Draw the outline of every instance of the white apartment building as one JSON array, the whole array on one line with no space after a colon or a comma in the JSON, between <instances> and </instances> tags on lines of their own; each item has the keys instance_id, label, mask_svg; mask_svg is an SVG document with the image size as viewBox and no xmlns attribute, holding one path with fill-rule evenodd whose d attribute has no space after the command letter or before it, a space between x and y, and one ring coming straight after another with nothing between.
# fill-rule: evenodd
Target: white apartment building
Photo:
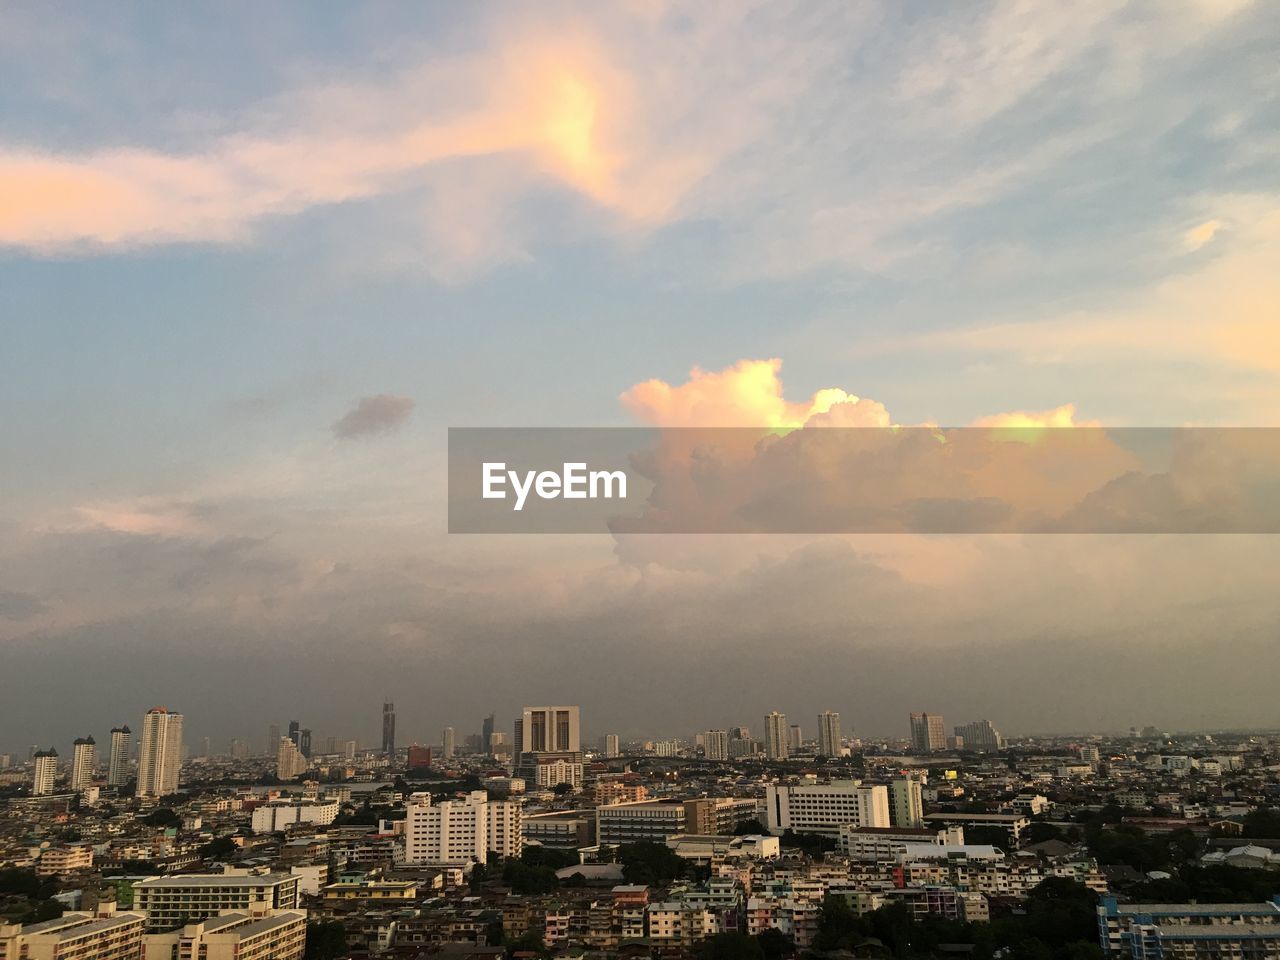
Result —
<instances>
[{"instance_id":1,"label":"white apartment building","mask_svg":"<svg viewBox=\"0 0 1280 960\"><path fill-rule=\"evenodd\" d=\"M253 810L251 817L251 826L254 833L267 833L284 832L291 824L304 823L327 825L333 822L340 812L340 803L334 799L323 801L278 801L265 804Z\"/></svg>"},{"instance_id":2,"label":"white apartment building","mask_svg":"<svg viewBox=\"0 0 1280 960\"><path fill-rule=\"evenodd\" d=\"M301 752L292 738L284 736L279 739L277 750L277 778L283 781L293 780L305 773L309 765L307 759Z\"/></svg>"},{"instance_id":3,"label":"white apartment building","mask_svg":"<svg viewBox=\"0 0 1280 960\"><path fill-rule=\"evenodd\" d=\"M182 756L183 715L155 706L144 717L139 758L136 796L141 797L159 797L176 793L179 787Z\"/></svg>"},{"instance_id":4,"label":"white apartment building","mask_svg":"<svg viewBox=\"0 0 1280 960\"><path fill-rule=\"evenodd\" d=\"M67 957L76 960L135 960L139 958L143 940L144 918L141 912L114 912L114 905L105 905L98 913L70 912L58 918L24 926L0 923L0 959L9 960L62 960Z\"/></svg>"},{"instance_id":5,"label":"white apartment building","mask_svg":"<svg viewBox=\"0 0 1280 960\"><path fill-rule=\"evenodd\" d=\"M246 871L227 871L221 874L190 874L151 877L134 883L134 908L146 914L146 932L169 931L231 911L258 913L267 910L290 910L298 907L300 878L286 873L253 874Z\"/></svg>"},{"instance_id":6,"label":"white apartment building","mask_svg":"<svg viewBox=\"0 0 1280 960\"><path fill-rule=\"evenodd\" d=\"M789 756L790 732L785 715L776 710L765 716L765 750L766 758L772 760L785 759Z\"/></svg>"},{"instance_id":7,"label":"white apartment building","mask_svg":"<svg viewBox=\"0 0 1280 960\"><path fill-rule=\"evenodd\" d=\"M863 827L890 827L889 789L882 785L865 786L854 780L806 784L770 784L766 791L766 816L768 830L775 835L788 831L820 833L836 837L842 824L853 824Z\"/></svg>"},{"instance_id":8,"label":"white apartment building","mask_svg":"<svg viewBox=\"0 0 1280 960\"><path fill-rule=\"evenodd\" d=\"M92 736L75 739L73 753L70 784L70 789L75 792L83 791L93 783L96 771L96 745Z\"/></svg>"},{"instance_id":9,"label":"white apartment building","mask_svg":"<svg viewBox=\"0 0 1280 960\"><path fill-rule=\"evenodd\" d=\"M58 754L55 749L51 748L46 751L38 751L34 754L33 767L32 795L37 796L53 794L57 777Z\"/></svg>"},{"instance_id":10,"label":"white apartment building","mask_svg":"<svg viewBox=\"0 0 1280 960\"><path fill-rule=\"evenodd\" d=\"M491 850L504 857L517 857L522 850L521 811L519 804L509 801L489 801L486 791L473 791L464 799L443 800L433 804L429 793L414 793L408 801L405 828L405 863L436 865L462 865L487 862L487 855Z\"/></svg>"},{"instance_id":11,"label":"white apartment building","mask_svg":"<svg viewBox=\"0 0 1280 960\"><path fill-rule=\"evenodd\" d=\"M205 960L300 960L304 956L306 943L306 912L299 910L282 910L253 914L238 911L226 913L170 932L147 934L144 938L141 960L171 960L175 957Z\"/></svg>"},{"instance_id":12,"label":"white apartment building","mask_svg":"<svg viewBox=\"0 0 1280 960\"><path fill-rule=\"evenodd\" d=\"M724 761L729 760L729 738L727 730L710 730L704 732L702 736L704 755L707 760Z\"/></svg>"}]
</instances>

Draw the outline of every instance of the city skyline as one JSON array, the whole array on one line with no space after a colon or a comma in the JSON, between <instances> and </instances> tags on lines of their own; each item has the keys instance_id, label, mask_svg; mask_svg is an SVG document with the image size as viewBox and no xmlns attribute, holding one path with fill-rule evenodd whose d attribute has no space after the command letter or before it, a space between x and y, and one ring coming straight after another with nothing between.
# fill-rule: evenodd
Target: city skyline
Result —
<instances>
[{"instance_id":1,"label":"city skyline","mask_svg":"<svg viewBox=\"0 0 1280 960\"><path fill-rule=\"evenodd\" d=\"M1280 97L1273 76L1280 7L1257 0L1096 3L1072 10L998 1L969 6L820 3L679 9L661 4L351 8L328 18L289 0L263 11L6 4L0 12L0 489L0 730L16 745L105 733L156 702L180 703L200 737L260 742L262 729L302 717L313 731L377 740L369 703L396 702L399 742L439 743L445 725L472 724L470 703L576 702L601 730L672 735L787 711L808 731L822 708L867 734L896 732L904 700L964 722L989 716L1000 730L1274 727L1280 537L1260 535L468 536L447 534L449 427L747 427L803 434L830 426L1279 427Z\"/></svg>"}]
</instances>

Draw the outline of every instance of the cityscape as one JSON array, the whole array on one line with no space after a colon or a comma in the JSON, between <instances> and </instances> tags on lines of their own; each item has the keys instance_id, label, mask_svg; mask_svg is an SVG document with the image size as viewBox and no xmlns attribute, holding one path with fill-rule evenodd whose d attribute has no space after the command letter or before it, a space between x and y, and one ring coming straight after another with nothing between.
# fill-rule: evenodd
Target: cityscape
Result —
<instances>
[{"instance_id":1,"label":"cityscape","mask_svg":"<svg viewBox=\"0 0 1280 960\"><path fill-rule=\"evenodd\" d=\"M0 960L1280 960L1280 0L269 0L0 1Z\"/></svg>"},{"instance_id":2,"label":"cityscape","mask_svg":"<svg viewBox=\"0 0 1280 960\"><path fill-rule=\"evenodd\" d=\"M1280 937L1280 731L1168 732L1147 726L1118 735L1007 738L986 718L948 726L938 713L909 712L899 738L864 739L843 728L839 711L821 711L807 733L797 717L771 710L758 723L645 742L589 731L578 705L526 706L508 723L492 713L425 743L399 740L395 703L382 702L378 742L316 736L297 719L269 727L259 743L187 744L182 713L160 705L103 738L77 737L69 755L33 744L27 757L0 754L0 910L0 957L287 959L307 957L695 956L912 955L963 948L970 955L1139 957L1274 956Z\"/></svg>"}]
</instances>

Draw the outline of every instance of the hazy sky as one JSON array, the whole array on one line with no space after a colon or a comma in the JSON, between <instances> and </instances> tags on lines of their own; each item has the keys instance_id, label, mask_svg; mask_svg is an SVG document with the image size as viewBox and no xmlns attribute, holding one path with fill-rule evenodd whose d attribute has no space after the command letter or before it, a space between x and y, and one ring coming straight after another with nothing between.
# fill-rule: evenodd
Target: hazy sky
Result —
<instances>
[{"instance_id":1,"label":"hazy sky","mask_svg":"<svg viewBox=\"0 0 1280 960\"><path fill-rule=\"evenodd\" d=\"M633 3L326 4L111 5L4 4L0 22L0 751L98 736L160 702L187 713L188 739L265 738L267 724L297 718L317 732L376 741L384 695L398 702L402 739L436 740L445 723L471 733L492 709L505 729L522 703L581 702L588 733L685 735L785 711L809 730L819 709L840 709L847 731L905 734L908 710L940 710L950 724L986 716L1007 732L1098 727L1280 725L1274 678L1280 675L1279 545L1270 537L465 538L444 534L444 432L449 425L800 424L835 403L851 416L960 425L1007 413L1057 423L1280 425L1280 5L1254 0L1056 3Z\"/></svg>"}]
</instances>

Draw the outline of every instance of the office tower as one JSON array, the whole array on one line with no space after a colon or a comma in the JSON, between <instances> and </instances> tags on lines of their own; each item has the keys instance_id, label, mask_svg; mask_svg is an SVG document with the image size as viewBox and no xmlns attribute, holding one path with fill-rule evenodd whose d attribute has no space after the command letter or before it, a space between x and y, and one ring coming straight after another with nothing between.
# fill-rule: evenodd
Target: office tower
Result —
<instances>
[{"instance_id":1,"label":"office tower","mask_svg":"<svg viewBox=\"0 0 1280 960\"><path fill-rule=\"evenodd\" d=\"M818 716L818 755L826 757L837 757L841 755L842 745L841 718L839 712L825 711Z\"/></svg>"},{"instance_id":2,"label":"office tower","mask_svg":"<svg viewBox=\"0 0 1280 960\"><path fill-rule=\"evenodd\" d=\"M955 736L962 741L965 749L981 752L996 752L1004 748L1004 739L989 721L984 719L955 727L954 732Z\"/></svg>"},{"instance_id":3,"label":"office tower","mask_svg":"<svg viewBox=\"0 0 1280 960\"><path fill-rule=\"evenodd\" d=\"M357 752L357 743L354 739L350 739L343 742L341 746L341 753L345 760L354 760Z\"/></svg>"},{"instance_id":4,"label":"office tower","mask_svg":"<svg viewBox=\"0 0 1280 960\"><path fill-rule=\"evenodd\" d=\"M454 728L450 726L445 728L442 733L442 757L446 759L454 757L456 753L456 732Z\"/></svg>"},{"instance_id":5,"label":"office tower","mask_svg":"<svg viewBox=\"0 0 1280 960\"><path fill-rule=\"evenodd\" d=\"M160 797L176 793L179 786L183 743L182 738L183 716L162 707L154 707L144 717L139 757L136 795L140 797Z\"/></svg>"},{"instance_id":6,"label":"office tower","mask_svg":"<svg viewBox=\"0 0 1280 960\"><path fill-rule=\"evenodd\" d=\"M729 741L728 730L710 730L703 733L704 756L707 760L720 761L725 761L729 759Z\"/></svg>"},{"instance_id":7,"label":"office tower","mask_svg":"<svg viewBox=\"0 0 1280 960\"><path fill-rule=\"evenodd\" d=\"M784 714L775 711L765 716L765 754L767 759L775 760L786 759L789 754L789 731Z\"/></svg>"},{"instance_id":8,"label":"office tower","mask_svg":"<svg viewBox=\"0 0 1280 960\"><path fill-rule=\"evenodd\" d=\"M230 741L229 750L229 754L233 760L247 760L250 756L250 747L248 743L239 739L234 738Z\"/></svg>"},{"instance_id":9,"label":"office tower","mask_svg":"<svg viewBox=\"0 0 1280 960\"><path fill-rule=\"evenodd\" d=\"M288 737L294 744L300 748L300 723L296 720L291 720L288 725Z\"/></svg>"},{"instance_id":10,"label":"office tower","mask_svg":"<svg viewBox=\"0 0 1280 960\"><path fill-rule=\"evenodd\" d=\"M482 725L481 740L483 752L492 752L492 737L495 731L495 713L490 713L483 721Z\"/></svg>"},{"instance_id":11,"label":"office tower","mask_svg":"<svg viewBox=\"0 0 1280 960\"><path fill-rule=\"evenodd\" d=\"M280 728L278 724L270 724L266 748L266 756L273 756L278 748L278 744L281 736Z\"/></svg>"},{"instance_id":12,"label":"office tower","mask_svg":"<svg viewBox=\"0 0 1280 960\"><path fill-rule=\"evenodd\" d=\"M621 756L620 749L620 742L618 734L606 734L600 738L599 749L605 759L611 759Z\"/></svg>"},{"instance_id":13,"label":"office tower","mask_svg":"<svg viewBox=\"0 0 1280 960\"><path fill-rule=\"evenodd\" d=\"M504 858L519 856L522 848L521 809L519 804L511 801L490 801L485 790L470 792L465 799L451 799L432 804L430 794L418 793L412 795L406 806L405 853L407 863L440 865L449 864L485 863L490 851Z\"/></svg>"},{"instance_id":14,"label":"office tower","mask_svg":"<svg viewBox=\"0 0 1280 960\"><path fill-rule=\"evenodd\" d=\"M79 792L91 785L95 777L96 769L96 744L94 739L91 735L84 738L79 738L74 741L70 786L71 791Z\"/></svg>"},{"instance_id":15,"label":"office tower","mask_svg":"<svg viewBox=\"0 0 1280 960\"><path fill-rule=\"evenodd\" d=\"M201 757L208 758L212 756L211 745L211 740L208 736L202 737L202 742Z\"/></svg>"},{"instance_id":16,"label":"office tower","mask_svg":"<svg viewBox=\"0 0 1280 960\"><path fill-rule=\"evenodd\" d=\"M943 726L943 717L937 714L921 713L911 713L910 718L910 725L912 750L917 753L925 753L939 751L946 749L946 739Z\"/></svg>"},{"instance_id":17,"label":"office tower","mask_svg":"<svg viewBox=\"0 0 1280 960\"><path fill-rule=\"evenodd\" d=\"M122 727L112 728L111 733L107 782L109 786L119 787L127 783L130 777L130 756L132 745L131 729L127 725Z\"/></svg>"},{"instance_id":18,"label":"office tower","mask_svg":"<svg viewBox=\"0 0 1280 960\"><path fill-rule=\"evenodd\" d=\"M382 752L390 757L395 754L395 733L396 719L394 703L389 700L383 703L382 720Z\"/></svg>"},{"instance_id":19,"label":"office tower","mask_svg":"<svg viewBox=\"0 0 1280 960\"><path fill-rule=\"evenodd\" d=\"M303 756L310 759L312 755L312 732L309 728L304 728L299 731L299 738L298 743L299 749Z\"/></svg>"},{"instance_id":20,"label":"office tower","mask_svg":"<svg viewBox=\"0 0 1280 960\"><path fill-rule=\"evenodd\" d=\"M923 799L921 783L913 777L901 777L893 780L890 785L892 826L903 828L919 828L924 826L923 811Z\"/></svg>"},{"instance_id":21,"label":"office tower","mask_svg":"<svg viewBox=\"0 0 1280 960\"><path fill-rule=\"evenodd\" d=\"M520 716L514 723L514 767L517 772L541 786L553 787L566 782L576 788L582 786L583 768L580 740L580 711L578 706L524 707Z\"/></svg>"},{"instance_id":22,"label":"office tower","mask_svg":"<svg viewBox=\"0 0 1280 960\"><path fill-rule=\"evenodd\" d=\"M517 744L516 749L520 752L580 752L580 709L576 706L557 706L553 707L524 707L521 720L516 721Z\"/></svg>"},{"instance_id":23,"label":"office tower","mask_svg":"<svg viewBox=\"0 0 1280 960\"><path fill-rule=\"evenodd\" d=\"M308 767L307 761L291 737L281 737L278 746L276 763L277 769L276 775L279 780L286 781L292 780L304 773Z\"/></svg>"},{"instance_id":24,"label":"office tower","mask_svg":"<svg viewBox=\"0 0 1280 960\"><path fill-rule=\"evenodd\" d=\"M48 750L37 750L33 755L33 770L32 795L37 796L53 794L57 775L58 754L55 748Z\"/></svg>"},{"instance_id":25,"label":"office tower","mask_svg":"<svg viewBox=\"0 0 1280 960\"><path fill-rule=\"evenodd\" d=\"M789 729L789 739L788 737L789 751L792 754L797 754L801 752L803 744L803 737L801 727L797 724L792 724Z\"/></svg>"}]
</instances>

